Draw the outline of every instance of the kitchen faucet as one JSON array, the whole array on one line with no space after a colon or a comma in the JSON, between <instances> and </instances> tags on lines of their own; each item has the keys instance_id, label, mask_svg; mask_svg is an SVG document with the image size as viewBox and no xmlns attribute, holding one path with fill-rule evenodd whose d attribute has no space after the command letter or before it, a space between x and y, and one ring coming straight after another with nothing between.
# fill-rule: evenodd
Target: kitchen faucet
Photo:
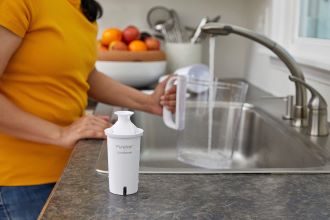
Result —
<instances>
[{"instance_id":1,"label":"kitchen faucet","mask_svg":"<svg viewBox=\"0 0 330 220\"><path fill-rule=\"evenodd\" d=\"M327 136L329 133L329 128L327 120L327 104L323 96L316 90L311 86L305 82L293 76L289 76L289 79L294 82L299 83L310 91L311 95L311 97L308 104L308 125L307 134L311 135L312 136Z\"/></svg>"},{"instance_id":2,"label":"kitchen faucet","mask_svg":"<svg viewBox=\"0 0 330 220\"><path fill-rule=\"evenodd\" d=\"M267 37L258 33L252 31L238 26L231 25L219 23L208 23L201 28L203 32L214 36L219 35L223 35L236 34L247 38L257 42L263 45L268 48L278 56L282 60L289 70L292 76L305 83L303 72L302 71L292 56L281 46ZM293 108L293 112L292 125L295 127L305 127L307 124L307 103L306 88L300 83L294 80L295 86L295 104Z\"/></svg>"}]
</instances>

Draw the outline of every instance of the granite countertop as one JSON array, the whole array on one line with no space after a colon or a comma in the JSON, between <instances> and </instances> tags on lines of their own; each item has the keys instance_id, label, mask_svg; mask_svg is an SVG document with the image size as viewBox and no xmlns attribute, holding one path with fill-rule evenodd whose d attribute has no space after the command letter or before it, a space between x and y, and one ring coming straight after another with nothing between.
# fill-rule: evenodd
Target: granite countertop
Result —
<instances>
[{"instance_id":1,"label":"granite countertop","mask_svg":"<svg viewBox=\"0 0 330 220\"><path fill-rule=\"evenodd\" d=\"M41 214L39 219L149 219L330 219L330 174L324 174L210 174L206 175L198 174L140 174L138 193L127 196L120 196L109 193L107 176L96 172L95 167L102 144L102 140L85 140L79 142L75 148L68 164L60 180L56 185ZM98 114L107 114L110 112L98 112Z\"/></svg>"},{"instance_id":2,"label":"granite countertop","mask_svg":"<svg viewBox=\"0 0 330 220\"><path fill-rule=\"evenodd\" d=\"M108 189L108 181L107 176L95 172L95 165L102 142L95 140L82 141L76 146L69 163L42 212L40 219L330 219L330 175L324 174L296 175L244 174L180 175L140 174L139 190L137 194L131 195L125 197L111 194Z\"/></svg>"}]
</instances>

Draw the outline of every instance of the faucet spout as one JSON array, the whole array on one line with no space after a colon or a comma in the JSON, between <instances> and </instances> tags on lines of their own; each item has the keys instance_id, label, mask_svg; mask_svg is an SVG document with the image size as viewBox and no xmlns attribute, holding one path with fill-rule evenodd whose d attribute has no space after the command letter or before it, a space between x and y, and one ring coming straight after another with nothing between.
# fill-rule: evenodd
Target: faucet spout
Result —
<instances>
[{"instance_id":1,"label":"faucet spout","mask_svg":"<svg viewBox=\"0 0 330 220\"><path fill-rule=\"evenodd\" d=\"M292 76L296 77L302 81L305 81L303 73L301 69L297 63L291 55L281 46L272 40L267 37L263 35L241 27L237 26L219 23L208 23L202 27L202 32L216 36L217 35L223 35L236 34L252 40L259 43L264 46L268 48L279 57L289 70ZM295 90L296 94L292 125L296 127L303 127L307 125L307 102L306 89L299 83L295 82Z\"/></svg>"}]
</instances>

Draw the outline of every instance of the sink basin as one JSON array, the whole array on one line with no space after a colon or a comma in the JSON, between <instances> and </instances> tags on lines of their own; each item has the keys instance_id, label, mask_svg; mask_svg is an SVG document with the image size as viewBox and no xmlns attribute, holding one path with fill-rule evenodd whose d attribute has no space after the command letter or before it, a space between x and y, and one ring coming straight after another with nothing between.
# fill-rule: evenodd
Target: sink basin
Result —
<instances>
[{"instance_id":1,"label":"sink basin","mask_svg":"<svg viewBox=\"0 0 330 220\"><path fill-rule=\"evenodd\" d=\"M326 149L311 140L309 136L305 135L291 127L282 120L278 119L261 109L251 104L244 104L242 115L237 135L238 140L235 146L233 161L229 168L219 169L206 169L181 162L177 159L177 145L178 135L177 131L167 128L164 124L161 117L155 116L142 112L136 111L132 119L135 124L145 130L145 134L142 139L141 148L140 173L145 173L315 173L330 173L330 167L328 163L329 157ZM104 142L97 165L97 171L107 173L107 166L106 143ZM229 111L223 107L219 107L215 112L214 117L216 121L223 111ZM230 111L238 112L238 108L231 108Z\"/></svg>"}]
</instances>

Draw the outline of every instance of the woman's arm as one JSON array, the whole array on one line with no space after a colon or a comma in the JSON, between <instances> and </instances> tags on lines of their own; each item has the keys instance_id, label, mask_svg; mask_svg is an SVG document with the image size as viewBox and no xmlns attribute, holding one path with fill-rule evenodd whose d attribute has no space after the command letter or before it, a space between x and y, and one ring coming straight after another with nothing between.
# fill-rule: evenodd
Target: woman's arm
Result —
<instances>
[{"instance_id":1,"label":"woman's arm","mask_svg":"<svg viewBox=\"0 0 330 220\"><path fill-rule=\"evenodd\" d=\"M95 69L90 75L88 81L90 85L90 89L88 93L90 97L98 101L105 103L128 108L135 109L151 113L158 115L162 115L162 105L166 105L173 112L175 105L175 88L164 94L165 84L166 82L164 81L158 85L155 89L153 94L149 95L143 93L133 88L120 83L113 79L100 72Z\"/></svg>"},{"instance_id":2,"label":"woman's arm","mask_svg":"<svg viewBox=\"0 0 330 220\"><path fill-rule=\"evenodd\" d=\"M103 138L104 136L103 129L110 126L107 120L94 116L87 116L80 119L68 127L62 127L42 119L20 109L10 100L0 92L0 132L22 139L48 144L52 144L67 147L72 147L80 138ZM0 51L0 79L11 57L19 47L23 39L1 26L0 27L0 42L6 42L1 44Z\"/></svg>"}]
</instances>

